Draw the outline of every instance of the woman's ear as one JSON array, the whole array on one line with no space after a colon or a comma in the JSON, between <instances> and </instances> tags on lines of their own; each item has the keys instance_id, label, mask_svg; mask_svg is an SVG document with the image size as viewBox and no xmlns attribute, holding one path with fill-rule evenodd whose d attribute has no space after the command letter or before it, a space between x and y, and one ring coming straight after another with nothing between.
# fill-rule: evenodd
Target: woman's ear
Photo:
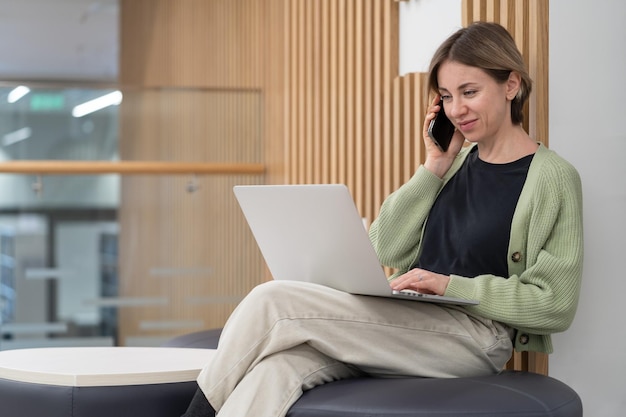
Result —
<instances>
[{"instance_id":1,"label":"woman's ear","mask_svg":"<svg viewBox=\"0 0 626 417\"><path fill-rule=\"evenodd\" d=\"M521 88L521 78L520 74L514 71L511 71L508 79L506 83L506 93L507 99L512 101L520 92Z\"/></svg>"}]
</instances>

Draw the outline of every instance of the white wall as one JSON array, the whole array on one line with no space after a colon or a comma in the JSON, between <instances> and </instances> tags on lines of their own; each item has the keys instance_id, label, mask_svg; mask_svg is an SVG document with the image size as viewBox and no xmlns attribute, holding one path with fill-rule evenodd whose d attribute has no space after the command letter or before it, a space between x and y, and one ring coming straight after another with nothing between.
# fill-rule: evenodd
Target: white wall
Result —
<instances>
[{"instance_id":1,"label":"white wall","mask_svg":"<svg viewBox=\"0 0 626 417\"><path fill-rule=\"evenodd\" d=\"M550 360L551 374L569 384L578 391L583 400L586 416L611 417L625 415L626 343L621 296L626 292L626 279L623 266L626 231L626 187L624 182L626 177L626 132L624 128L626 87L626 3L621 0L552 0L550 4L550 146L577 166L583 180L585 227L585 262L582 295L576 320L569 331L555 336L555 353Z\"/></svg>"},{"instance_id":2,"label":"white wall","mask_svg":"<svg viewBox=\"0 0 626 417\"><path fill-rule=\"evenodd\" d=\"M623 415L626 404L624 392L626 373L626 333L624 329L621 296L626 293L626 276L623 266L626 232L626 162L620 158L626 154L626 131L623 126L626 107L623 100L626 96L626 3L622 0L551 0L550 5L550 138L550 147L576 166L582 177L584 194L585 250L584 279L578 313L570 330L554 336L555 353L550 356L550 375L567 383L577 391L583 400L585 415L595 417L615 417ZM416 52L417 47L433 52L442 39L440 35L454 31L460 24L460 1L446 0L413 0L400 6L400 68L402 73L426 70L430 56Z\"/></svg>"},{"instance_id":3,"label":"white wall","mask_svg":"<svg viewBox=\"0 0 626 417\"><path fill-rule=\"evenodd\" d=\"M461 0L413 0L400 3L400 14L399 18L400 32L399 45L400 49L399 66L400 75L410 72L426 72L431 58L439 45L450 35L461 27Z\"/></svg>"}]
</instances>

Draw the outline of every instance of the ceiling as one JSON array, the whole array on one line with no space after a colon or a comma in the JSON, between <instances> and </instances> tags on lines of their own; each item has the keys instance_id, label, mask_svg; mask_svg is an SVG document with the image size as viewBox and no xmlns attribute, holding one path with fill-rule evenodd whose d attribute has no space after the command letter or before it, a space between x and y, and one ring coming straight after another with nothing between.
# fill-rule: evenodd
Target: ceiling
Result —
<instances>
[{"instance_id":1,"label":"ceiling","mask_svg":"<svg viewBox=\"0 0 626 417\"><path fill-rule=\"evenodd\" d=\"M110 91L99 85L116 82L118 72L118 0L0 0L0 161L8 159L110 159L116 150L117 142L116 108L110 107L87 117L77 118L71 116L72 107ZM31 87L29 94L15 103L8 103L8 93L19 83ZM13 141L8 139L12 133L25 133L21 140Z\"/></svg>"},{"instance_id":2,"label":"ceiling","mask_svg":"<svg viewBox=\"0 0 626 417\"><path fill-rule=\"evenodd\" d=\"M118 17L119 11L118 0L0 0L0 81L94 81L113 82L118 78Z\"/></svg>"}]
</instances>

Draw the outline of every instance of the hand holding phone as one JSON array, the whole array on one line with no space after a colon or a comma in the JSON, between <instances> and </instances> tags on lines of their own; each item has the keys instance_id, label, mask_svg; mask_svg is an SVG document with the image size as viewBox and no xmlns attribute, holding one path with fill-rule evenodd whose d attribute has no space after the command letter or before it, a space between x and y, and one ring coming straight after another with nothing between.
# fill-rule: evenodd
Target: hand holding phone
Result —
<instances>
[{"instance_id":1,"label":"hand holding phone","mask_svg":"<svg viewBox=\"0 0 626 417\"><path fill-rule=\"evenodd\" d=\"M429 136L442 152L446 152L449 146L455 131L455 127L446 115L443 106L443 100L439 101L440 110L431 121L427 132Z\"/></svg>"}]
</instances>

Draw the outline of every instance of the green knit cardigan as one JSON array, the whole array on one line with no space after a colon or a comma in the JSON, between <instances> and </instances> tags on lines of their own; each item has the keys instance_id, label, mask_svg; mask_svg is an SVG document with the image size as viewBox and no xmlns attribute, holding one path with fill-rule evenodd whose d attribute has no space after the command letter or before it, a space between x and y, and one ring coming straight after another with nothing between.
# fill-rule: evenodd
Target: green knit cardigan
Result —
<instances>
[{"instance_id":1,"label":"green knit cardigan","mask_svg":"<svg viewBox=\"0 0 626 417\"><path fill-rule=\"evenodd\" d=\"M478 305L465 307L469 314L474 314L507 324L516 330L515 349L519 351L535 351L549 353L553 351L551 334L564 331L572 324L578 302L582 277L583 247L582 191L580 178L575 167L541 144L534 156L513 217L508 252L509 279L492 275L469 277L451 275L445 295L480 300ZM379 215L370 228L370 238L382 264L396 270L390 280L407 271L420 255L422 236L429 212L438 194L447 181L456 173L469 153L471 146L462 149L442 180L420 165L411 179L387 198L381 207Z\"/></svg>"}]
</instances>

